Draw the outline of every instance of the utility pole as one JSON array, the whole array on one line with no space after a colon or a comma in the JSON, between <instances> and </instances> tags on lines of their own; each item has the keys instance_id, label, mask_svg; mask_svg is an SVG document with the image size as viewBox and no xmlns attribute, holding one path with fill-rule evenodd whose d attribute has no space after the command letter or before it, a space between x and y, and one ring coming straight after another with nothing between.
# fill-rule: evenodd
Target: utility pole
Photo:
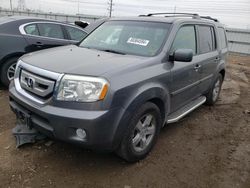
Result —
<instances>
[{"instance_id":1,"label":"utility pole","mask_svg":"<svg viewBox=\"0 0 250 188\"><path fill-rule=\"evenodd\" d=\"M112 17L112 13L114 4L113 5L113 0L109 0L108 5L109 5L108 9L109 13L109 17Z\"/></svg>"},{"instance_id":2,"label":"utility pole","mask_svg":"<svg viewBox=\"0 0 250 188\"><path fill-rule=\"evenodd\" d=\"M19 11L23 11L26 10L26 4L25 0L19 0L18 3L18 9Z\"/></svg>"},{"instance_id":3,"label":"utility pole","mask_svg":"<svg viewBox=\"0 0 250 188\"><path fill-rule=\"evenodd\" d=\"M10 6L11 12L13 9L12 4L12 0L10 0Z\"/></svg>"}]
</instances>

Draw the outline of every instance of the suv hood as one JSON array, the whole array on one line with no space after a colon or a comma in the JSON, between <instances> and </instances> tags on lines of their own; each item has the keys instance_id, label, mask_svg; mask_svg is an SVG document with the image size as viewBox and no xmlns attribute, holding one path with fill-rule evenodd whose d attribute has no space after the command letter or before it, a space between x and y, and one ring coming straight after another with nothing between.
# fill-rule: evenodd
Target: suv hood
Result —
<instances>
[{"instance_id":1,"label":"suv hood","mask_svg":"<svg viewBox=\"0 0 250 188\"><path fill-rule=\"evenodd\" d=\"M72 45L67 46L59 47L56 48L44 50L38 52L34 52L26 55L21 58L22 61L29 64L46 70L55 72L59 73L63 73L94 76L99 76L106 73L110 71L115 71L116 69L127 68L134 64L141 62L147 58L143 57L127 55L123 55L106 52L90 49L83 48Z\"/></svg>"}]
</instances>

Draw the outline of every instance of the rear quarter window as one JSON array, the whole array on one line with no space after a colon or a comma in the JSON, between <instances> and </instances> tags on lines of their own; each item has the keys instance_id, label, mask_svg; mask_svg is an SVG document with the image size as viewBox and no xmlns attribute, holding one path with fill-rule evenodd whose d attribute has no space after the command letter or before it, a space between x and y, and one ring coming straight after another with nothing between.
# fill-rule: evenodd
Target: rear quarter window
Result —
<instances>
[{"instance_id":1,"label":"rear quarter window","mask_svg":"<svg viewBox=\"0 0 250 188\"><path fill-rule=\"evenodd\" d=\"M39 32L36 24L30 24L32 25L27 25L24 29L26 34L33 35L39 35Z\"/></svg>"},{"instance_id":2,"label":"rear quarter window","mask_svg":"<svg viewBox=\"0 0 250 188\"><path fill-rule=\"evenodd\" d=\"M222 49L227 48L227 43L225 31L223 28L218 28L219 37L220 41L220 46Z\"/></svg>"},{"instance_id":3,"label":"rear quarter window","mask_svg":"<svg viewBox=\"0 0 250 188\"><path fill-rule=\"evenodd\" d=\"M70 38L70 40L80 41L81 40L87 36L87 33L79 29L73 27L65 26L66 29Z\"/></svg>"}]
</instances>

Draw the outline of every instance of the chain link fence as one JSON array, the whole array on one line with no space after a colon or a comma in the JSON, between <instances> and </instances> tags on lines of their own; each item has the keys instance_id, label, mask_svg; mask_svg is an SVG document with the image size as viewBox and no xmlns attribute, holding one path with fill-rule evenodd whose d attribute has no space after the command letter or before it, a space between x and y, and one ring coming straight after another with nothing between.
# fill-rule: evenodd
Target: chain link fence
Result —
<instances>
[{"instance_id":1,"label":"chain link fence","mask_svg":"<svg viewBox=\"0 0 250 188\"><path fill-rule=\"evenodd\" d=\"M80 20L88 22L92 22L100 18L102 18L97 16L81 15L68 15L64 14L46 13L41 12L25 11L19 11L15 10L11 11L12 10L1 9L0 7L0 17L7 16L23 16L38 17L42 18L49 19L57 20L63 22L72 23L76 21Z\"/></svg>"}]
</instances>

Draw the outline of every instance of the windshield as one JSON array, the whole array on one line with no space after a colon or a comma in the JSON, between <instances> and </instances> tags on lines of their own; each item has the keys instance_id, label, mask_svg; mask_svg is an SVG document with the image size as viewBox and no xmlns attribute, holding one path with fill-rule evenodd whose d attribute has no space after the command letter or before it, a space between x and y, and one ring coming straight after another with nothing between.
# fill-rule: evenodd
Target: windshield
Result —
<instances>
[{"instance_id":1,"label":"windshield","mask_svg":"<svg viewBox=\"0 0 250 188\"><path fill-rule=\"evenodd\" d=\"M144 56L154 56L160 51L162 46L166 39L170 24L164 23L153 22L133 21L108 21L103 24L99 27L80 43L79 47L91 48L104 51L115 53L126 54L130 54Z\"/></svg>"}]
</instances>

